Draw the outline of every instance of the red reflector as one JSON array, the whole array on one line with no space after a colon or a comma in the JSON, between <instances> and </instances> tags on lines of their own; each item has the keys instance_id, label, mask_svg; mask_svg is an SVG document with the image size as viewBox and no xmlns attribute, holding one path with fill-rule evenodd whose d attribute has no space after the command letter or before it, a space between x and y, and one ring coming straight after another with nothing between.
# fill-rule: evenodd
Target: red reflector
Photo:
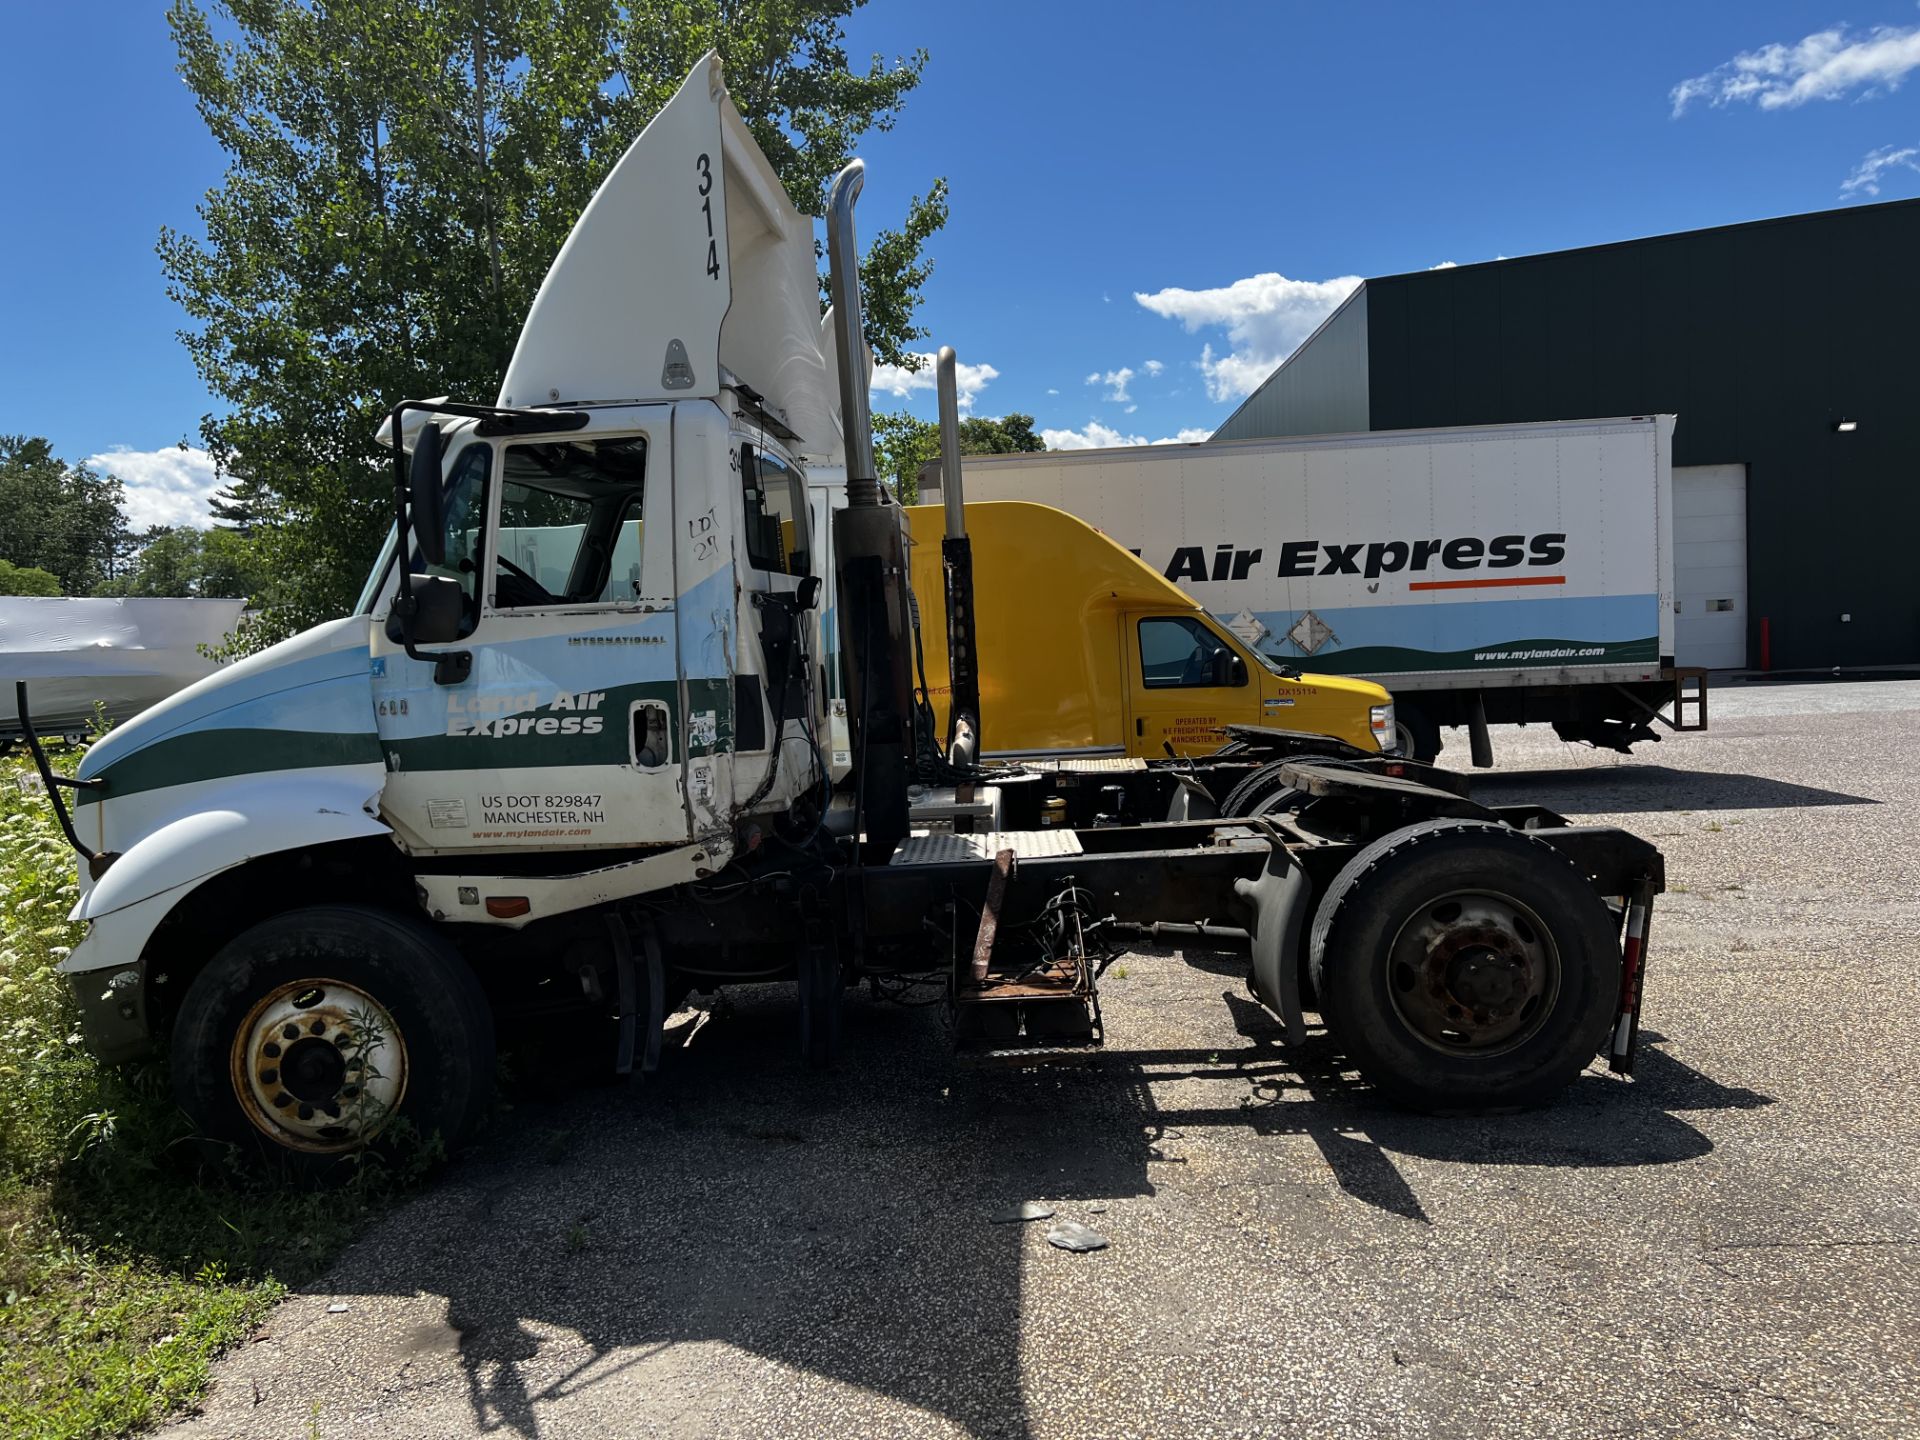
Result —
<instances>
[{"instance_id":1,"label":"red reflector","mask_svg":"<svg viewBox=\"0 0 1920 1440\"><path fill-rule=\"evenodd\" d=\"M530 900L523 896L488 897L484 904L488 914L496 918L515 918L528 914L531 908Z\"/></svg>"}]
</instances>

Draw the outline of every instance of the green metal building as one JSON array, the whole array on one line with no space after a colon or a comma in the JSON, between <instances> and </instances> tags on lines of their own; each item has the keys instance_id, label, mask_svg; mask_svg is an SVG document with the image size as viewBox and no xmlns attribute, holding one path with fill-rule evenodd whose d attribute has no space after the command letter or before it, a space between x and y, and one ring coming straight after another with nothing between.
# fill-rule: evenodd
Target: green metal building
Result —
<instances>
[{"instance_id":1,"label":"green metal building","mask_svg":"<svg viewBox=\"0 0 1920 1440\"><path fill-rule=\"evenodd\" d=\"M1920 662L1920 572L1911 555L1920 537L1920 199L1801 215L1528 257L1369 280L1215 432L1214 440L1665 413L1678 415L1674 442L1677 640L1681 663L1781 669L1902 665Z\"/></svg>"}]
</instances>

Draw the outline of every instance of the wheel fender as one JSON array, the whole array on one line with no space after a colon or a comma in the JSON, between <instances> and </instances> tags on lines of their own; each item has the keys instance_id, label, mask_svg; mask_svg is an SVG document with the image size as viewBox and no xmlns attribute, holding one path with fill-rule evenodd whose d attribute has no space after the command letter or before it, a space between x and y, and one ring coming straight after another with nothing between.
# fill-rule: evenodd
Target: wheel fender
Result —
<instances>
[{"instance_id":1,"label":"wheel fender","mask_svg":"<svg viewBox=\"0 0 1920 1440\"><path fill-rule=\"evenodd\" d=\"M375 813L381 788L380 768L372 766L332 772L286 772L262 776L245 776L193 786L192 810L155 828L123 852L81 898L70 918L92 921L261 856L349 839L392 834Z\"/></svg>"},{"instance_id":2,"label":"wheel fender","mask_svg":"<svg viewBox=\"0 0 1920 1440\"><path fill-rule=\"evenodd\" d=\"M1306 874L1285 849L1277 845L1271 850L1264 873L1259 878L1236 880L1235 891L1255 911L1251 930L1252 988L1257 999L1281 1020L1288 1045L1300 1045L1305 1037L1299 970L1301 931L1311 907L1312 885Z\"/></svg>"}]
</instances>

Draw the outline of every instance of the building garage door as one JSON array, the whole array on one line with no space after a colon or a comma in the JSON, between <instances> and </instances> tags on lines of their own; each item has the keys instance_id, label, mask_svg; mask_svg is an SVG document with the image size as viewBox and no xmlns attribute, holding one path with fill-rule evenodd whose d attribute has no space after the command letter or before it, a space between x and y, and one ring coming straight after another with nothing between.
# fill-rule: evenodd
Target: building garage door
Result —
<instances>
[{"instance_id":1,"label":"building garage door","mask_svg":"<svg viewBox=\"0 0 1920 1440\"><path fill-rule=\"evenodd\" d=\"M1746 667L1747 607L1746 468L1743 464L1673 468L1676 619L1676 663L1722 670Z\"/></svg>"}]
</instances>

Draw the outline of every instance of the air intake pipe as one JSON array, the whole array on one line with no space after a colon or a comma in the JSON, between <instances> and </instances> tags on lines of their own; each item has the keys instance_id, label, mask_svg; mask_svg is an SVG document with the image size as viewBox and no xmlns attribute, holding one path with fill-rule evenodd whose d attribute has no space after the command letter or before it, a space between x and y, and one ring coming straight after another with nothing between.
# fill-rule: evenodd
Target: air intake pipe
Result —
<instances>
[{"instance_id":1,"label":"air intake pipe","mask_svg":"<svg viewBox=\"0 0 1920 1440\"><path fill-rule=\"evenodd\" d=\"M914 770L912 727L912 640L909 581L900 509L883 505L874 464L866 372L863 313L853 215L864 177L864 163L856 159L841 171L830 187L827 210L829 279L840 381L849 504L834 516L839 593L838 610L848 703L862 861L884 865L908 831L908 782Z\"/></svg>"},{"instance_id":2,"label":"air intake pipe","mask_svg":"<svg viewBox=\"0 0 1920 1440\"><path fill-rule=\"evenodd\" d=\"M981 747L979 673L977 651L971 545L966 530L960 448L955 351L948 345L939 350L936 365L941 457L941 484L945 508L945 533L942 544L946 593L950 694L950 709L947 739L948 758L956 767L977 764Z\"/></svg>"}]
</instances>

